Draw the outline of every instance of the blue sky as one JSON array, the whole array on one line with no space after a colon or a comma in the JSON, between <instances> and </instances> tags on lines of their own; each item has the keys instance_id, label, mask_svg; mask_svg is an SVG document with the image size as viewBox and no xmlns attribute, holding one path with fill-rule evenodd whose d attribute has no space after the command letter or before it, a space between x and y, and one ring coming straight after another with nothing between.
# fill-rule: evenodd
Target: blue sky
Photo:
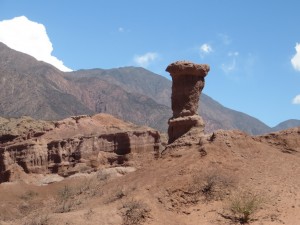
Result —
<instances>
[{"instance_id":1,"label":"blue sky","mask_svg":"<svg viewBox=\"0 0 300 225\"><path fill-rule=\"evenodd\" d=\"M158 74L168 77L170 76L164 71L169 63L179 60L188 60L198 63L207 63L211 66L211 70L207 77L204 92L227 107L244 112L261 120L270 126L274 126L287 119L300 119L300 44L298 48L298 55L295 47L300 41L300 31L299 27L300 15L300 0L226 0L211 0L207 1L195 0L153 0L149 1L135 0L87 0L83 1L77 0L43 0L0 0L0 21L10 21L16 17L25 16L28 20L40 25L32 28L30 33L39 32L44 34L37 37L31 37L31 41L40 38L43 44L48 37L44 53L50 60L59 61L67 67L73 70L95 68L112 68L126 66L142 66ZM0 22L0 41L7 40L13 40L17 36L19 45L25 44L24 30L21 35L9 34L5 25L1 28ZM39 50L38 55L44 47L37 47L28 44L25 48L29 51ZM28 28L24 21L23 29Z\"/></svg>"}]
</instances>

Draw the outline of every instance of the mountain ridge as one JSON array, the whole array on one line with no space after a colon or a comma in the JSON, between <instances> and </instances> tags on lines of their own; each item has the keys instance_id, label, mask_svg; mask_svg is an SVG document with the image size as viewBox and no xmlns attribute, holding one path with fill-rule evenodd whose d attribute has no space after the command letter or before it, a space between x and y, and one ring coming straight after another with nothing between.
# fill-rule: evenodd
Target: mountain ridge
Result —
<instances>
[{"instance_id":1,"label":"mountain ridge","mask_svg":"<svg viewBox=\"0 0 300 225\"><path fill-rule=\"evenodd\" d=\"M171 81L166 78L140 67L125 67L109 69L97 69L81 70L70 72L62 72L51 65L37 60L26 54L15 51L0 42L0 117L19 117L25 115L38 119L55 120L62 119L74 115L83 114L108 113L125 120L141 125L146 125L165 132L168 126L167 121L173 115L170 107ZM271 128L257 119L246 114L225 107L206 95L202 93L199 113L206 122L206 131L211 132L217 129L239 129L251 134L260 134L278 130L282 128L287 128L299 124L300 120L293 120Z\"/></svg>"},{"instance_id":2,"label":"mountain ridge","mask_svg":"<svg viewBox=\"0 0 300 225\"><path fill-rule=\"evenodd\" d=\"M146 95L160 103L170 107L171 89L172 85L171 81L164 77L150 72L142 68L128 67L122 67L117 69L103 70L101 69L81 70L68 73L77 77L96 77L119 85L126 90L130 92L136 92L140 94ZM246 114L225 107L202 92L201 96L199 113L204 119L206 123L206 130L209 132L218 129L240 129L251 134L257 134L270 132L272 129L257 119ZM149 82L145 82L144 76L146 77L154 83L160 84L159 88L153 88L156 86L149 88ZM252 121L247 123L253 127L249 128L243 123L248 120ZM134 77L134 79L124 79L130 75ZM155 90L155 93L152 93L147 90ZM223 115L230 115L230 117ZM233 125L231 124L238 124L239 125ZM215 110L216 107L219 110Z\"/></svg>"}]
</instances>

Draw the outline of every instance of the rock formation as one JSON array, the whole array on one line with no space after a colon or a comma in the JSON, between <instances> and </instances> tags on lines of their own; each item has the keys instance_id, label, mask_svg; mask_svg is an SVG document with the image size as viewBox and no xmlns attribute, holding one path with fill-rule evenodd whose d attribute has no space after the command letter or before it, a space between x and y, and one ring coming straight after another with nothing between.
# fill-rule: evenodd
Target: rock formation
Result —
<instances>
[{"instance_id":1,"label":"rock formation","mask_svg":"<svg viewBox=\"0 0 300 225\"><path fill-rule=\"evenodd\" d=\"M104 167L128 164L128 154L143 152L153 154L157 151L160 145L160 136L159 132L147 127L140 127L120 120L106 114L99 114L94 116L78 116L55 122L38 121L28 117L24 117L17 119L0 119L0 183L17 179L21 172L29 174L45 174L56 173L62 176L68 176L81 171L91 172Z\"/></svg>"},{"instance_id":2,"label":"rock formation","mask_svg":"<svg viewBox=\"0 0 300 225\"><path fill-rule=\"evenodd\" d=\"M166 71L170 73L173 81L172 88L172 94L171 98L172 102L173 117L169 119L169 126L168 130L169 140L169 144L173 143L175 140L184 135L188 135L193 138L194 136L196 143L200 140L196 138L204 132L204 123L201 117L197 114L199 99L200 95L205 83L204 77L206 76L210 69L209 65L203 64L195 64L191 62L183 61L178 61L171 64L167 67Z\"/></svg>"}]
</instances>

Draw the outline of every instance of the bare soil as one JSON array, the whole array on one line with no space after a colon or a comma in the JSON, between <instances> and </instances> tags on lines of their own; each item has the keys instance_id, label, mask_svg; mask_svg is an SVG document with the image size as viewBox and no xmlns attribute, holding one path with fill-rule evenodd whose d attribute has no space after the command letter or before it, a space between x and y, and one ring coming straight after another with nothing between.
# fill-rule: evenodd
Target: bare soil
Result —
<instances>
[{"instance_id":1,"label":"bare soil","mask_svg":"<svg viewBox=\"0 0 300 225\"><path fill-rule=\"evenodd\" d=\"M159 158L155 158L154 152L142 153L130 153L132 158L136 163L136 170L132 172L107 173L103 171L87 174L81 174L67 178L62 181L43 186L32 185L21 182L4 183L0 185L0 225L7 225L18 224L25 225L49 224L58 225L87 225L91 224L112 225L144 224L151 225L217 225L234 224L275 225L283 224L290 225L300 224L300 131L300 127L263 136L250 136L238 131L218 131L203 138L200 145L173 147L169 149ZM242 220L243 215L232 212L232 206L235 196L242 197L249 194L255 199L255 210L251 211L247 222Z\"/></svg>"}]
</instances>

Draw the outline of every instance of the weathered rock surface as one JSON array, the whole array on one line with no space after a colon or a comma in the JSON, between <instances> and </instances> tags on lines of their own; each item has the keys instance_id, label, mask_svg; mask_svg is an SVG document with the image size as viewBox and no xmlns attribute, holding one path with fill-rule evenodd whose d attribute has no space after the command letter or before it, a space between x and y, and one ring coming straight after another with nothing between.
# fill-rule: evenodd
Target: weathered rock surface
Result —
<instances>
[{"instance_id":1,"label":"weathered rock surface","mask_svg":"<svg viewBox=\"0 0 300 225\"><path fill-rule=\"evenodd\" d=\"M166 71L170 73L173 81L172 86L172 98L171 96L172 103L173 117L169 121L168 136L169 134L169 144L173 143L177 139L182 136L186 134L193 137L203 134L204 130L204 123L201 117L197 113L200 95L203 88L204 88L205 82L204 78L210 70L209 66L205 64L195 64L190 62L184 61L178 61L171 64L167 67Z\"/></svg>"},{"instance_id":2,"label":"weathered rock surface","mask_svg":"<svg viewBox=\"0 0 300 225\"><path fill-rule=\"evenodd\" d=\"M300 153L300 127L294 127L296 128L291 128L286 130L275 132L274 132L259 136L254 136L254 139L261 142L265 143L271 146L280 150L285 153L293 154Z\"/></svg>"},{"instance_id":3,"label":"weathered rock surface","mask_svg":"<svg viewBox=\"0 0 300 225\"><path fill-rule=\"evenodd\" d=\"M94 116L76 116L57 122L37 121L28 117L23 117L19 119L0 119L0 183L20 178L22 172L28 174L33 173L40 174L57 173L62 176L68 176L80 172L90 172L109 165L122 165L130 164L128 154L133 153L148 152L153 153L158 150L160 143L160 136L159 132L147 127L139 127L130 123L125 122L106 114L98 114Z\"/></svg>"}]
</instances>

